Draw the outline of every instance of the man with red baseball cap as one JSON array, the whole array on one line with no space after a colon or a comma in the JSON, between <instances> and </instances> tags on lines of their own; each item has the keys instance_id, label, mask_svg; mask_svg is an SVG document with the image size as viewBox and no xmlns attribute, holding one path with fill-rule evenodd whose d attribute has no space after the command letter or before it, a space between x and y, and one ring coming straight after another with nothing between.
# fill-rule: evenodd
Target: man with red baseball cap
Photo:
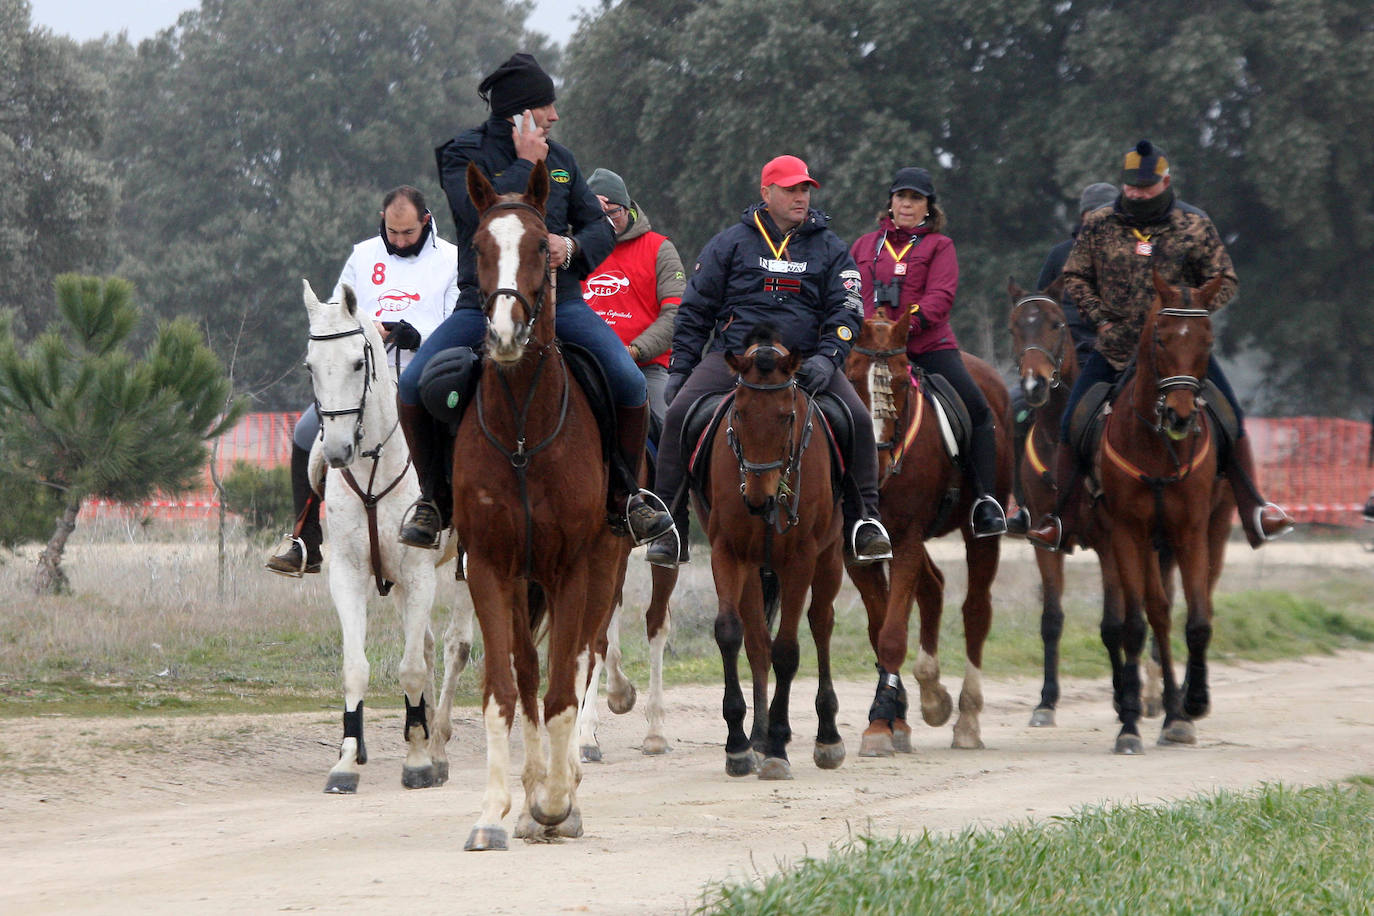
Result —
<instances>
[{"instance_id":1,"label":"man with red baseball cap","mask_svg":"<svg viewBox=\"0 0 1374 916\"><path fill-rule=\"evenodd\" d=\"M786 154L769 161L761 170L760 201L745 209L740 221L718 234L704 247L678 309L665 396L668 404L656 470L655 493L673 508L678 544L667 535L650 545L648 562L671 567L687 559L687 519L680 434L691 405L703 395L732 390L736 376L723 359L726 351L743 352L746 337L756 324L765 320L778 327L783 345L805 358L795 378L812 395L826 389L846 403L854 420L854 457L849 469L855 487L844 487L847 561L855 565L890 559L891 543L878 515L877 458L871 415L841 370L862 321L861 280L847 246L828 226L829 217L810 206L811 191L819 186L802 159Z\"/></svg>"}]
</instances>

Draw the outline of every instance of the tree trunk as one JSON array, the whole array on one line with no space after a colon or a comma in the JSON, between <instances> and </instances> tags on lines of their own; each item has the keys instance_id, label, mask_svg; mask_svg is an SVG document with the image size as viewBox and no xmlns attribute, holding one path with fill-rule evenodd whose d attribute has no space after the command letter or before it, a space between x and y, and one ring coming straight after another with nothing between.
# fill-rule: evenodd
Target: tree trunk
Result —
<instances>
[{"instance_id":1,"label":"tree trunk","mask_svg":"<svg viewBox=\"0 0 1374 916\"><path fill-rule=\"evenodd\" d=\"M66 592L68 588L67 576L61 566L61 561L65 546L76 526L76 520L80 507L80 501L69 503L57 521L56 529L39 557L34 591L39 594L58 594Z\"/></svg>"}]
</instances>

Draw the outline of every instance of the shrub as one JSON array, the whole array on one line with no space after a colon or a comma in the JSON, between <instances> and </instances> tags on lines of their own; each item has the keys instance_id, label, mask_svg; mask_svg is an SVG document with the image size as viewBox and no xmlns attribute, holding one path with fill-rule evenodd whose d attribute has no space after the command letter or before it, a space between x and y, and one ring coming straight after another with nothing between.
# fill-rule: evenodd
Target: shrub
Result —
<instances>
[{"instance_id":1,"label":"shrub","mask_svg":"<svg viewBox=\"0 0 1374 916\"><path fill-rule=\"evenodd\" d=\"M223 479L224 500L228 509L240 515L251 532L276 534L293 528L295 517L291 489L289 465L284 464L273 468L263 468L241 460L236 461L232 469Z\"/></svg>"}]
</instances>

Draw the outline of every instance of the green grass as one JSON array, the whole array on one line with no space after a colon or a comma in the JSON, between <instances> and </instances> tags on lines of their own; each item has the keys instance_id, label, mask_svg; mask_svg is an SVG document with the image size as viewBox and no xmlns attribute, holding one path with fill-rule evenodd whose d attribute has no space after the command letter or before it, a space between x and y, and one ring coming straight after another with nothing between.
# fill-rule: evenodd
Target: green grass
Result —
<instances>
[{"instance_id":1,"label":"green grass","mask_svg":"<svg viewBox=\"0 0 1374 916\"><path fill-rule=\"evenodd\" d=\"M35 598L28 586L29 558L0 555L0 717L56 713L74 714L314 709L341 705L340 633L324 576L290 580L268 574L260 566L270 544L238 535L229 539L222 590L213 542L206 533L187 539L154 525L121 530L79 528L66 561L74 593L58 598ZM1211 659L1267 660L1374 646L1374 610L1367 598L1368 577L1362 570L1273 568L1223 578L1218 590ZM994 619L982 666L989 677L1038 676L1041 666L1039 581L1022 545L1008 545L994 589ZM675 592L665 675L667 684L720 683L721 665L713 634L716 600L706 550L699 545ZM1109 669L1099 636L1100 590L1095 563L1070 564L1060 671L1066 676L1105 678ZM403 648L399 621L391 600L371 599L366 647L372 675L368 704L377 708L399 704L397 673ZM874 675L865 614L855 589L846 581L837 601L832 657L836 677L866 679ZM641 609L648 601L648 574L637 556L629 575L622 639L627 672L638 685L648 681ZM945 675L957 677L964 668L962 562L942 561L947 580L939 655ZM460 679L460 704L479 702L480 636L473 663ZM441 636L458 586L445 574L432 623ZM801 675L815 675L814 648L803 625ZM1183 657L1182 626L1176 609L1173 642L1176 660ZM909 646L916 647L916 615L913 611Z\"/></svg>"},{"instance_id":2,"label":"green grass","mask_svg":"<svg viewBox=\"0 0 1374 916\"><path fill-rule=\"evenodd\" d=\"M717 885L707 889L698 913L725 916L841 916L845 914L1015 914L1019 916L1074 914L1263 914L1374 914L1374 791L1359 782L1353 786L1292 789L1273 784L1245 794L1222 793L1163 807L1123 805L1082 809L1071 816L991 830L969 830L954 836L933 835L888 839L859 836L832 850L827 858L806 859L796 867L758 883Z\"/></svg>"}]
</instances>

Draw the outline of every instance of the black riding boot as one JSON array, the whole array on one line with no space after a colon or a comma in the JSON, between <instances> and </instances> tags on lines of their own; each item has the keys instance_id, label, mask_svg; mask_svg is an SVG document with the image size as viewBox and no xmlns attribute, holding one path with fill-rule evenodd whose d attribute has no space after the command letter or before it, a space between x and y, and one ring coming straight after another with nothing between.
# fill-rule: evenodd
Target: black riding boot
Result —
<instances>
[{"instance_id":1,"label":"black riding boot","mask_svg":"<svg viewBox=\"0 0 1374 916\"><path fill-rule=\"evenodd\" d=\"M1269 540L1294 530L1294 522L1281 507L1266 501L1257 488L1253 454L1247 436L1240 436L1232 445L1230 462L1225 471L1230 479L1242 526L1251 547L1256 549Z\"/></svg>"},{"instance_id":2,"label":"black riding boot","mask_svg":"<svg viewBox=\"0 0 1374 916\"><path fill-rule=\"evenodd\" d=\"M1072 445L1060 442L1055 452L1054 480L1057 493L1055 512L1041 519L1040 523L1029 531L1026 537L1035 546L1042 549L1072 553L1071 540L1074 534L1064 520L1077 517L1083 496L1082 472Z\"/></svg>"},{"instance_id":3,"label":"black riding boot","mask_svg":"<svg viewBox=\"0 0 1374 916\"><path fill-rule=\"evenodd\" d=\"M630 536L636 545L656 540L674 530L673 519L666 509L651 492L639 489L638 480L644 456L649 418L647 401L636 407L616 407L618 449L630 479L621 479L627 474L611 472L608 510L615 519L623 516Z\"/></svg>"},{"instance_id":4,"label":"black riding boot","mask_svg":"<svg viewBox=\"0 0 1374 916\"><path fill-rule=\"evenodd\" d=\"M996 466L997 458L994 420L989 416L984 422L973 428L971 435L971 459L969 463L975 498L971 511L971 522L975 537L999 536L1007 531L1007 521L1001 506L992 494L996 485Z\"/></svg>"},{"instance_id":5,"label":"black riding boot","mask_svg":"<svg viewBox=\"0 0 1374 916\"><path fill-rule=\"evenodd\" d=\"M419 481L421 493L402 525L399 535L401 543L418 548L438 549L443 523L435 497L443 488L443 438L438 425L422 406L400 403L400 422Z\"/></svg>"},{"instance_id":6,"label":"black riding boot","mask_svg":"<svg viewBox=\"0 0 1374 916\"><path fill-rule=\"evenodd\" d=\"M309 450L300 448L293 443L290 461L290 472L293 502L297 520L293 533L285 537L282 548L265 563L267 569L282 575L298 578L305 574L314 574L320 572L322 559L321 551L322 533L320 522L321 497L311 489L309 477Z\"/></svg>"}]
</instances>

